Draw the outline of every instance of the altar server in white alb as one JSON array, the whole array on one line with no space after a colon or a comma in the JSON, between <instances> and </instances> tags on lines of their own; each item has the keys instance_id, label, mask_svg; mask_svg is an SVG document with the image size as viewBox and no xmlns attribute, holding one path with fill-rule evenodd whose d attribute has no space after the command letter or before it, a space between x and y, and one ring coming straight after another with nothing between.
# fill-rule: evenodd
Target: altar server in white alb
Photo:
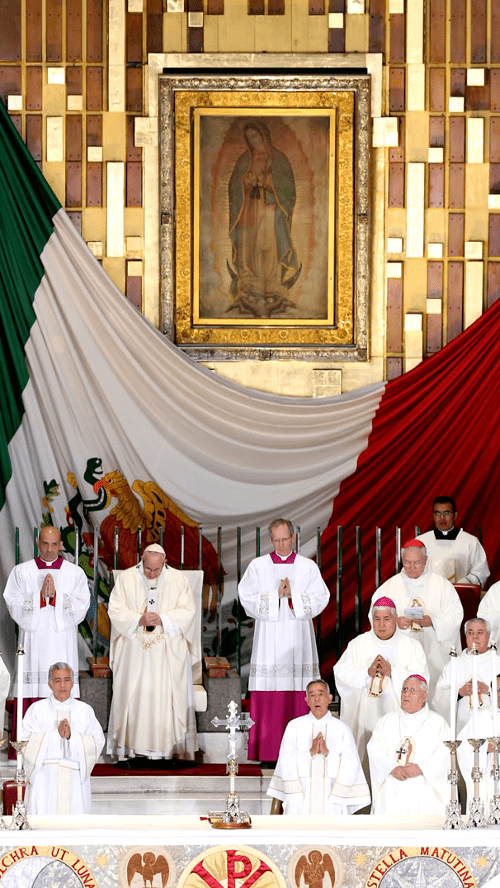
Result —
<instances>
[{"instance_id":1,"label":"altar server in white alb","mask_svg":"<svg viewBox=\"0 0 500 888\"><path fill-rule=\"evenodd\" d=\"M401 694L401 705L399 710L387 714L380 719L367 746L370 769L373 802L371 814L397 815L404 814L444 814L449 797L449 786L447 779L449 764L449 752L443 743L450 737L448 724L439 714L430 710L427 704L427 683L422 675L410 675L404 682Z\"/></svg>"},{"instance_id":2,"label":"altar server in white alb","mask_svg":"<svg viewBox=\"0 0 500 888\"><path fill-rule=\"evenodd\" d=\"M120 573L110 596L108 611L112 627L110 654L110 665L113 671L113 693L108 732L108 752L121 758L144 756L153 759L192 758L197 747L190 652L194 637L195 602L184 572L166 566L164 549L156 543L145 548L141 563Z\"/></svg>"},{"instance_id":3,"label":"altar server in white alb","mask_svg":"<svg viewBox=\"0 0 500 888\"><path fill-rule=\"evenodd\" d=\"M20 628L19 642L23 645L25 652L23 659L23 683L26 700L49 696L48 673L50 665L57 661L68 662L76 675L74 694L79 697L78 675L77 628L89 609L90 597L87 579L83 570L78 566L61 558L62 543L59 529L49 525L41 528L38 539L39 557L15 566L9 576L4 592L4 597L11 616Z\"/></svg>"},{"instance_id":4,"label":"altar server in white alb","mask_svg":"<svg viewBox=\"0 0 500 888\"><path fill-rule=\"evenodd\" d=\"M323 611L329 600L329 591L315 562L292 551L296 538L292 522L279 517L270 524L269 533L273 551L269 554L253 559L239 583L239 596L246 613L255 619L255 624L249 683L251 716L255 723L249 734L249 759L275 763L286 724L293 718L307 712L304 696L305 687L310 680L320 677L318 658L312 619Z\"/></svg>"},{"instance_id":5,"label":"altar server in white alb","mask_svg":"<svg viewBox=\"0 0 500 888\"><path fill-rule=\"evenodd\" d=\"M285 815L349 815L370 804L370 792L364 776L352 733L346 725L332 715L328 708L333 698L325 681L319 680L308 683L305 700L310 713L293 720L287 726L281 744L277 765L267 793L271 797L282 802Z\"/></svg>"},{"instance_id":6,"label":"altar server in white alb","mask_svg":"<svg viewBox=\"0 0 500 888\"><path fill-rule=\"evenodd\" d=\"M434 529L421 535L417 538L426 546L429 566L431 570L447 578L450 582L458 584L462 583L484 585L490 573L485 551L478 539L462 529L454 526L457 516L457 512L454 498L443 496L435 499L433 503L433 517L435 525Z\"/></svg>"},{"instance_id":7,"label":"altar server in white alb","mask_svg":"<svg viewBox=\"0 0 500 888\"><path fill-rule=\"evenodd\" d=\"M422 542L413 538L404 544L401 554L403 569L380 586L372 598L372 603L381 596L387 596L394 601L398 613L397 624L401 630L421 643L426 656L430 677L430 687L433 688L447 662L451 645L455 645L457 651L461 651L460 636L460 628L463 617L463 609L458 594L450 582L438 574L434 573L428 568L426 550Z\"/></svg>"},{"instance_id":8,"label":"altar server in white alb","mask_svg":"<svg viewBox=\"0 0 500 888\"><path fill-rule=\"evenodd\" d=\"M457 750L457 757L459 766L466 785L466 807L474 796L474 783L472 777L472 770L474 766L474 751L467 739L485 739L479 750L479 766L482 773L482 778L479 783L480 795L485 807L485 815L489 815L490 802L494 794L494 787L493 778L491 773L494 766L493 744L489 740L500 734L500 675L495 677L494 688L496 685L496 724L493 718L492 707L478 711L476 718L476 728L475 730L472 717L460 732L457 738L461 742Z\"/></svg>"},{"instance_id":9,"label":"altar server in white alb","mask_svg":"<svg viewBox=\"0 0 500 888\"><path fill-rule=\"evenodd\" d=\"M91 773L104 745L105 739L102 729L89 705L72 697L74 682L73 671L67 663L60 662L52 665L49 671L50 696L31 705L24 718L22 725L22 739L29 740L25 752L25 765L27 781L27 809L29 814L74 814L91 813Z\"/></svg>"},{"instance_id":10,"label":"altar server in white alb","mask_svg":"<svg viewBox=\"0 0 500 888\"><path fill-rule=\"evenodd\" d=\"M500 673L500 656L495 655L494 661L491 653L488 649L490 634L489 623L481 618L475 618L468 621L465 625L465 633L467 648L456 660L456 684L459 699L457 709L457 732L462 731L472 717L473 709L472 691L473 669L473 656L476 660L478 681L478 696L479 710L488 710L491 704L490 685L493 677ZM451 677L452 664L448 661L438 681L433 704L433 708L445 717L449 716ZM477 651L477 655L470 654L474 645Z\"/></svg>"},{"instance_id":11,"label":"altar server in white alb","mask_svg":"<svg viewBox=\"0 0 500 888\"><path fill-rule=\"evenodd\" d=\"M380 717L390 711L399 709L402 683L413 669L428 679L428 670L425 655L421 645L398 628L396 623L397 611L394 603L390 598L382 597L375 601L371 613L372 629L352 640L334 668L335 682L341 701L340 718L351 728L362 762L365 755L366 745Z\"/></svg>"}]
</instances>

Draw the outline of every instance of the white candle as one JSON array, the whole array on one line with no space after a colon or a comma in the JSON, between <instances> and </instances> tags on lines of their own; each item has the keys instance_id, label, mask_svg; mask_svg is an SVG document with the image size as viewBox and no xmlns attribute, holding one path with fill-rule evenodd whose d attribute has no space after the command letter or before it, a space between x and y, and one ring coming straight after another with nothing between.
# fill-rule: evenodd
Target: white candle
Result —
<instances>
[{"instance_id":1,"label":"white candle","mask_svg":"<svg viewBox=\"0 0 500 888\"><path fill-rule=\"evenodd\" d=\"M456 741L456 720L457 698L457 684L456 663L457 655L455 646L452 646L450 653L450 718L451 740Z\"/></svg>"},{"instance_id":2,"label":"white candle","mask_svg":"<svg viewBox=\"0 0 500 888\"><path fill-rule=\"evenodd\" d=\"M493 736L498 737L498 719L497 696L497 650L496 645L493 641L490 645L491 657L491 706L493 726Z\"/></svg>"},{"instance_id":3,"label":"white candle","mask_svg":"<svg viewBox=\"0 0 500 888\"><path fill-rule=\"evenodd\" d=\"M18 675L17 676L17 741L20 741L21 737L21 728L23 716L23 665L24 649L19 645L17 652ZM21 761L18 755L18 763Z\"/></svg>"},{"instance_id":4,"label":"white candle","mask_svg":"<svg viewBox=\"0 0 500 888\"><path fill-rule=\"evenodd\" d=\"M471 651L472 657L472 694L473 716L473 739L479 739L478 734L478 688L477 665L477 660L478 652L474 643Z\"/></svg>"}]
</instances>

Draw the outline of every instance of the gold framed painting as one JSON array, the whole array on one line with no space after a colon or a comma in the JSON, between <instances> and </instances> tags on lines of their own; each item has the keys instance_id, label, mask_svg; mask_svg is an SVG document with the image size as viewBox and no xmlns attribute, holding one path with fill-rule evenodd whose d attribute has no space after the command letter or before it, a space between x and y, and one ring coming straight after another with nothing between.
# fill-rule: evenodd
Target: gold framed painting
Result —
<instances>
[{"instance_id":1,"label":"gold framed painting","mask_svg":"<svg viewBox=\"0 0 500 888\"><path fill-rule=\"evenodd\" d=\"M256 358L367 359L368 241L368 157L369 79L367 75L286 75L282 73L182 74L169 72L160 75L161 241L162 329L175 343L199 361Z\"/></svg>"}]
</instances>

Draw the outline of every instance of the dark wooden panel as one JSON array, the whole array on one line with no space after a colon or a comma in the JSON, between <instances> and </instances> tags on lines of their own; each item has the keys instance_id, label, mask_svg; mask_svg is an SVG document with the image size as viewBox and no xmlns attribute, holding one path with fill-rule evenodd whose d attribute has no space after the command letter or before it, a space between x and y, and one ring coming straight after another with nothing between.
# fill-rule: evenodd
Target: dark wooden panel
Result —
<instances>
[{"instance_id":1,"label":"dark wooden panel","mask_svg":"<svg viewBox=\"0 0 500 888\"><path fill-rule=\"evenodd\" d=\"M264 0L248 0L248 15L261 15L265 14L265 7Z\"/></svg>"},{"instance_id":2,"label":"dark wooden panel","mask_svg":"<svg viewBox=\"0 0 500 888\"><path fill-rule=\"evenodd\" d=\"M147 36L147 53L155 53L162 52L163 46L162 37L163 21L162 0L148 0L147 5L147 18L146 22ZM218 0L222 8L221 15L223 12L223 0ZM207 13L211 12L207 5Z\"/></svg>"},{"instance_id":3,"label":"dark wooden panel","mask_svg":"<svg viewBox=\"0 0 500 888\"><path fill-rule=\"evenodd\" d=\"M66 117L66 157L67 161L80 161L82 158L82 119L81 115L72 115L68 114Z\"/></svg>"},{"instance_id":4,"label":"dark wooden panel","mask_svg":"<svg viewBox=\"0 0 500 888\"><path fill-rule=\"evenodd\" d=\"M344 29L332 28L328 32L328 52L333 53L345 53L345 33Z\"/></svg>"},{"instance_id":5,"label":"dark wooden panel","mask_svg":"<svg viewBox=\"0 0 500 888\"><path fill-rule=\"evenodd\" d=\"M143 18L142 13L127 13L126 20L126 59L127 63L142 63L142 22Z\"/></svg>"},{"instance_id":6,"label":"dark wooden panel","mask_svg":"<svg viewBox=\"0 0 500 888\"><path fill-rule=\"evenodd\" d=\"M486 0L471 0L470 37L471 64L478 64L486 63L487 59L486 46Z\"/></svg>"},{"instance_id":7,"label":"dark wooden panel","mask_svg":"<svg viewBox=\"0 0 500 888\"><path fill-rule=\"evenodd\" d=\"M87 162L87 169L86 196L86 205L89 207L102 207L102 163L98 162Z\"/></svg>"},{"instance_id":8,"label":"dark wooden panel","mask_svg":"<svg viewBox=\"0 0 500 888\"><path fill-rule=\"evenodd\" d=\"M464 224L465 218L464 214L458 213L450 213L448 219L448 256L464 256Z\"/></svg>"},{"instance_id":9,"label":"dark wooden panel","mask_svg":"<svg viewBox=\"0 0 500 888\"><path fill-rule=\"evenodd\" d=\"M193 27L188 29L188 52L199 53L203 52L203 48L204 46L203 42L204 32L202 27Z\"/></svg>"},{"instance_id":10,"label":"dark wooden panel","mask_svg":"<svg viewBox=\"0 0 500 888\"><path fill-rule=\"evenodd\" d=\"M268 0L268 15L283 15L285 12L285 4L284 0Z\"/></svg>"},{"instance_id":11,"label":"dark wooden panel","mask_svg":"<svg viewBox=\"0 0 500 888\"><path fill-rule=\"evenodd\" d=\"M345 13L345 0L329 0L328 11L332 13Z\"/></svg>"},{"instance_id":12,"label":"dark wooden panel","mask_svg":"<svg viewBox=\"0 0 500 888\"><path fill-rule=\"evenodd\" d=\"M127 276L126 281L126 297L137 309L141 310L142 306L142 277L134 276L135 277Z\"/></svg>"},{"instance_id":13,"label":"dark wooden panel","mask_svg":"<svg viewBox=\"0 0 500 888\"><path fill-rule=\"evenodd\" d=\"M449 164L449 208L454 209L463 208L465 201L465 168L464 164L454 163Z\"/></svg>"},{"instance_id":14,"label":"dark wooden panel","mask_svg":"<svg viewBox=\"0 0 500 888\"><path fill-rule=\"evenodd\" d=\"M457 97L465 97L466 83L466 72L464 68L456 68L450 70L450 95Z\"/></svg>"},{"instance_id":15,"label":"dark wooden panel","mask_svg":"<svg viewBox=\"0 0 500 888\"><path fill-rule=\"evenodd\" d=\"M308 9L310 15L325 15L325 0L309 0ZM263 6L263 0L262 1Z\"/></svg>"},{"instance_id":16,"label":"dark wooden panel","mask_svg":"<svg viewBox=\"0 0 500 888\"><path fill-rule=\"evenodd\" d=\"M185 0L186 10L188 12L203 12L203 0Z\"/></svg>"},{"instance_id":17,"label":"dark wooden panel","mask_svg":"<svg viewBox=\"0 0 500 888\"><path fill-rule=\"evenodd\" d=\"M491 16L491 29L490 52L490 59L491 63L496 63L500 62L500 0L491 0L490 4Z\"/></svg>"},{"instance_id":18,"label":"dark wooden panel","mask_svg":"<svg viewBox=\"0 0 500 888\"><path fill-rule=\"evenodd\" d=\"M444 163L429 163L429 188L428 203L429 207L439 208L444 206Z\"/></svg>"},{"instance_id":19,"label":"dark wooden panel","mask_svg":"<svg viewBox=\"0 0 500 888\"><path fill-rule=\"evenodd\" d=\"M21 68L16 66L0 66L0 96L6 105L8 95L19 95L22 93L21 82Z\"/></svg>"},{"instance_id":20,"label":"dark wooden panel","mask_svg":"<svg viewBox=\"0 0 500 888\"><path fill-rule=\"evenodd\" d=\"M462 332L463 324L463 283L464 279L463 266L463 262L450 262L448 266L448 283L447 306L447 341L449 342L455 338Z\"/></svg>"},{"instance_id":21,"label":"dark wooden panel","mask_svg":"<svg viewBox=\"0 0 500 888\"><path fill-rule=\"evenodd\" d=\"M66 207L77 207L82 205L82 164L79 162L68 162L66 165Z\"/></svg>"},{"instance_id":22,"label":"dark wooden panel","mask_svg":"<svg viewBox=\"0 0 500 888\"><path fill-rule=\"evenodd\" d=\"M455 63L466 63L466 0L453 0L450 4L451 19L450 26L450 62Z\"/></svg>"},{"instance_id":23,"label":"dark wooden panel","mask_svg":"<svg viewBox=\"0 0 500 888\"><path fill-rule=\"evenodd\" d=\"M491 213L489 216L489 229L488 252L488 256L493 257L500 257L500 214Z\"/></svg>"},{"instance_id":24,"label":"dark wooden panel","mask_svg":"<svg viewBox=\"0 0 500 888\"><path fill-rule=\"evenodd\" d=\"M389 279L387 282L387 352L401 352L403 349L402 337L403 333L403 302L402 279Z\"/></svg>"},{"instance_id":25,"label":"dark wooden panel","mask_svg":"<svg viewBox=\"0 0 500 888\"><path fill-rule=\"evenodd\" d=\"M42 110L42 70L41 66L26 67L26 110L38 111Z\"/></svg>"},{"instance_id":26,"label":"dark wooden panel","mask_svg":"<svg viewBox=\"0 0 500 888\"><path fill-rule=\"evenodd\" d=\"M207 15L224 15L224 0L207 0Z\"/></svg>"},{"instance_id":27,"label":"dark wooden panel","mask_svg":"<svg viewBox=\"0 0 500 888\"><path fill-rule=\"evenodd\" d=\"M489 69L484 69L485 81L483 86L466 86L466 93L465 110L490 110L490 84Z\"/></svg>"},{"instance_id":28,"label":"dark wooden panel","mask_svg":"<svg viewBox=\"0 0 500 888\"><path fill-rule=\"evenodd\" d=\"M449 148L450 152L450 163L460 163L465 162L465 117L450 117L449 122L450 144Z\"/></svg>"},{"instance_id":29,"label":"dark wooden panel","mask_svg":"<svg viewBox=\"0 0 500 888\"><path fill-rule=\"evenodd\" d=\"M399 68L391 67L389 75L389 107L391 112L405 111L405 68Z\"/></svg>"},{"instance_id":30,"label":"dark wooden panel","mask_svg":"<svg viewBox=\"0 0 500 888\"><path fill-rule=\"evenodd\" d=\"M494 163L490 163L489 168L489 178L490 180L489 193L494 194L500 194L500 164Z\"/></svg>"},{"instance_id":31,"label":"dark wooden panel","mask_svg":"<svg viewBox=\"0 0 500 888\"><path fill-rule=\"evenodd\" d=\"M398 146L389 149L389 161L399 163L405 161L405 121L404 117L398 117Z\"/></svg>"},{"instance_id":32,"label":"dark wooden panel","mask_svg":"<svg viewBox=\"0 0 500 888\"><path fill-rule=\"evenodd\" d=\"M490 141L489 158L490 162L496 163L500 162L500 117L492 116L490 118Z\"/></svg>"},{"instance_id":33,"label":"dark wooden panel","mask_svg":"<svg viewBox=\"0 0 500 888\"><path fill-rule=\"evenodd\" d=\"M445 116L431 116L429 122L429 143L431 147L445 147Z\"/></svg>"},{"instance_id":34,"label":"dark wooden panel","mask_svg":"<svg viewBox=\"0 0 500 888\"><path fill-rule=\"evenodd\" d=\"M439 112L445 111L446 70L443 68L432 68L429 72L430 107L430 111Z\"/></svg>"},{"instance_id":35,"label":"dark wooden panel","mask_svg":"<svg viewBox=\"0 0 500 888\"><path fill-rule=\"evenodd\" d=\"M66 0L66 57L69 62L82 61L82 0Z\"/></svg>"},{"instance_id":36,"label":"dark wooden panel","mask_svg":"<svg viewBox=\"0 0 500 888\"><path fill-rule=\"evenodd\" d=\"M99 111L103 110L103 72L101 67L87 67L87 88L86 105L87 111Z\"/></svg>"},{"instance_id":37,"label":"dark wooden panel","mask_svg":"<svg viewBox=\"0 0 500 888\"><path fill-rule=\"evenodd\" d=\"M46 0L46 58L47 62L58 62L62 60L62 0Z\"/></svg>"},{"instance_id":38,"label":"dark wooden panel","mask_svg":"<svg viewBox=\"0 0 500 888\"><path fill-rule=\"evenodd\" d=\"M87 62L103 62L103 0L87 0Z\"/></svg>"},{"instance_id":39,"label":"dark wooden panel","mask_svg":"<svg viewBox=\"0 0 500 888\"><path fill-rule=\"evenodd\" d=\"M82 70L81 66L74 66L72 67L67 67L66 71L67 89L67 95L82 95Z\"/></svg>"},{"instance_id":40,"label":"dark wooden panel","mask_svg":"<svg viewBox=\"0 0 500 888\"><path fill-rule=\"evenodd\" d=\"M42 126L43 120L42 115L26 115L26 144L34 160L40 163L42 160Z\"/></svg>"},{"instance_id":41,"label":"dark wooden panel","mask_svg":"<svg viewBox=\"0 0 500 888\"><path fill-rule=\"evenodd\" d=\"M21 38L21 0L0 0L0 59L3 61L20 61L22 57Z\"/></svg>"},{"instance_id":42,"label":"dark wooden panel","mask_svg":"<svg viewBox=\"0 0 500 888\"><path fill-rule=\"evenodd\" d=\"M406 48L405 43L406 34L405 17L403 14L392 14L390 17L390 62L397 64L404 64L405 60L405 52Z\"/></svg>"},{"instance_id":43,"label":"dark wooden panel","mask_svg":"<svg viewBox=\"0 0 500 888\"><path fill-rule=\"evenodd\" d=\"M68 212L68 216L73 224L81 236L82 233L82 216L81 212L76 212Z\"/></svg>"},{"instance_id":44,"label":"dark wooden panel","mask_svg":"<svg viewBox=\"0 0 500 888\"><path fill-rule=\"evenodd\" d=\"M394 379L400 377L403 373L403 359L398 357L388 357L386 360L386 364L387 368L386 375L387 380Z\"/></svg>"},{"instance_id":45,"label":"dark wooden panel","mask_svg":"<svg viewBox=\"0 0 500 888\"><path fill-rule=\"evenodd\" d=\"M142 207L142 164L135 162L126 162L126 207Z\"/></svg>"},{"instance_id":46,"label":"dark wooden panel","mask_svg":"<svg viewBox=\"0 0 500 888\"><path fill-rule=\"evenodd\" d=\"M442 299L443 293L443 262L439 261L429 261L427 265L427 297L430 299Z\"/></svg>"},{"instance_id":47,"label":"dark wooden panel","mask_svg":"<svg viewBox=\"0 0 500 888\"><path fill-rule=\"evenodd\" d=\"M500 296L500 262L493 263L488 263L487 286L487 306L490 307L493 303L497 301Z\"/></svg>"},{"instance_id":48,"label":"dark wooden panel","mask_svg":"<svg viewBox=\"0 0 500 888\"><path fill-rule=\"evenodd\" d=\"M405 163L389 163L389 207L404 207L405 185Z\"/></svg>"},{"instance_id":49,"label":"dark wooden panel","mask_svg":"<svg viewBox=\"0 0 500 888\"><path fill-rule=\"evenodd\" d=\"M42 5L39 0L26 0L26 62L37 62L42 61Z\"/></svg>"},{"instance_id":50,"label":"dark wooden panel","mask_svg":"<svg viewBox=\"0 0 500 888\"><path fill-rule=\"evenodd\" d=\"M489 69L488 71L490 83L490 111L495 112L500 111L500 69ZM499 26L500 28L500 21Z\"/></svg>"},{"instance_id":51,"label":"dark wooden panel","mask_svg":"<svg viewBox=\"0 0 500 888\"><path fill-rule=\"evenodd\" d=\"M136 162L142 162L142 147L136 147L134 143L135 133L135 118L130 116L127 119L127 127L126 132L127 136L126 147L126 157L127 161Z\"/></svg>"},{"instance_id":52,"label":"dark wooden panel","mask_svg":"<svg viewBox=\"0 0 500 888\"><path fill-rule=\"evenodd\" d=\"M22 114L9 114L10 119L17 131L22 138Z\"/></svg>"},{"instance_id":53,"label":"dark wooden panel","mask_svg":"<svg viewBox=\"0 0 500 888\"><path fill-rule=\"evenodd\" d=\"M384 18L385 14L385 0L370 0L369 41L369 52L384 53L385 45L384 47L385 24Z\"/></svg>"},{"instance_id":54,"label":"dark wooden panel","mask_svg":"<svg viewBox=\"0 0 500 888\"><path fill-rule=\"evenodd\" d=\"M426 319L426 354L432 354L438 352L442 346L442 315L441 312L437 314L427 314Z\"/></svg>"},{"instance_id":55,"label":"dark wooden panel","mask_svg":"<svg viewBox=\"0 0 500 888\"><path fill-rule=\"evenodd\" d=\"M86 120L86 145L92 147L98 147L102 146L102 115L87 115Z\"/></svg>"},{"instance_id":56,"label":"dark wooden panel","mask_svg":"<svg viewBox=\"0 0 500 888\"><path fill-rule=\"evenodd\" d=\"M142 68L127 68L126 75L126 111L141 112L142 110Z\"/></svg>"},{"instance_id":57,"label":"dark wooden panel","mask_svg":"<svg viewBox=\"0 0 500 888\"><path fill-rule=\"evenodd\" d=\"M431 64L446 63L446 0L430 0L430 21L429 44L429 60Z\"/></svg>"}]
</instances>

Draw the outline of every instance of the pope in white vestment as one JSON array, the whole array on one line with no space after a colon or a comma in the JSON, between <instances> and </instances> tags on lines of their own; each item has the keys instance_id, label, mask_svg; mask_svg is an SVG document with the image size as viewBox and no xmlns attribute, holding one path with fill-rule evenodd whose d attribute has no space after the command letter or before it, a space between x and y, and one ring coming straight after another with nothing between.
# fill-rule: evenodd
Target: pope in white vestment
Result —
<instances>
[{"instance_id":1,"label":"pope in white vestment","mask_svg":"<svg viewBox=\"0 0 500 888\"><path fill-rule=\"evenodd\" d=\"M495 655L495 665L493 669L492 653L488 648L490 634L488 625L481 617L467 621L465 632L467 647L456 660L454 667L456 671L456 686L459 698L457 709L457 732L462 731L471 717L473 708L472 699L472 686L473 656L475 656L477 666L479 706L480 711L489 709L491 704L490 688L492 680L500 671L500 655ZM433 704L433 708L444 717L449 717L450 705L451 671L453 665L448 661L437 683ZM476 656L471 654L473 644L478 652Z\"/></svg>"},{"instance_id":2,"label":"pope in white vestment","mask_svg":"<svg viewBox=\"0 0 500 888\"><path fill-rule=\"evenodd\" d=\"M247 614L255 619L255 625L249 677L250 713L255 723L249 734L249 758L276 761L284 728L290 719L305 712L304 695L305 687L310 680L320 677L318 658L312 619L323 611L329 599L329 591L321 576L318 566L311 560L291 551L296 538L291 523L278 518L269 528L271 542L275 551L252 561L243 575L238 588L240 600Z\"/></svg>"},{"instance_id":3,"label":"pope in white vestment","mask_svg":"<svg viewBox=\"0 0 500 888\"><path fill-rule=\"evenodd\" d=\"M195 604L188 582L182 572L165 565L165 552L160 546L154 544L145 549L142 562L120 574L110 596L108 611L112 626L110 665L113 671L113 693L108 732L108 752L121 758L140 755L155 759L177 756L192 758L197 747L190 656L194 630Z\"/></svg>"},{"instance_id":4,"label":"pope in white vestment","mask_svg":"<svg viewBox=\"0 0 500 888\"><path fill-rule=\"evenodd\" d=\"M54 664L51 685L52 691L49 697L32 704L25 715L22 725L22 739L28 739L24 760L27 780L26 798L28 814L70 814L91 813L91 773L105 742L103 731L91 707L71 696L73 684L72 673L66 663Z\"/></svg>"},{"instance_id":5,"label":"pope in white vestment","mask_svg":"<svg viewBox=\"0 0 500 888\"><path fill-rule=\"evenodd\" d=\"M455 502L445 497L438 497L433 504L433 517L435 525L435 529L420 535L417 539L425 545L428 556L428 565L432 571L443 576L453 583L466 583L484 585L490 573L485 551L478 539L461 528L456 528L454 524L457 514Z\"/></svg>"},{"instance_id":6,"label":"pope in white vestment","mask_svg":"<svg viewBox=\"0 0 500 888\"><path fill-rule=\"evenodd\" d=\"M449 785L447 779L449 764L449 752L443 742L449 739L449 728L443 717L427 708L426 682L421 681L419 676L409 676L404 682L401 694L401 708L382 717L379 721L367 746L370 768L373 803L371 813L387 815L408 814L444 814L449 800Z\"/></svg>"},{"instance_id":7,"label":"pope in white vestment","mask_svg":"<svg viewBox=\"0 0 500 888\"><path fill-rule=\"evenodd\" d=\"M25 699L45 697L51 693L48 684L48 671L51 664L57 661L67 662L75 672L75 696L79 696L78 671L77 627L88 611L90 600L88 582L84 572L79 566L64 560L60 555L62 545L59 529L47 525L40 530L38 542L39 557L13 567L3 593L10 614L20 628L19 643L24 646L25 654L23 658L23 683Z\"/></svg>"},{"instance_id":8,"label":"pope in white vestment","mask_svg":"<svg viewBox=\"0 0 500 888\"><path fill-rule=\"evenodd\" d=\"M352 814L370 803L370 792L364 776L350 729L329 712L328 705L332 698L325 683L321 681L309 683L307 697L310 712L289 722L282 740L278 761L267 794L283 803L284 813L288 815L343 815Z\"/></svg>"},{"instance_id":9,"label":"pope in white vestment","mask_svg":"<svg viewBox=\"0 0 500 888\"><path fill-rule=\"evenodd\" d=\"M394 601L398 614L398 625L400 629L421 643L426 657L430 675L430 688L434 686L448 660L450 648L453 644L459 653L461 649L460 636L460 628L463 617L463 608L456 590L448 580L429 570L424 545L417 540L411 540L402 547L403 570L388 580L373 594L372 603L381 596L387 596Z\"/></svg>"},{"instance_id":10,"label":"pope in white vestment","mask_svg":"<svg viewBox=\"0 0 500 888\"><path fill-rule=\"evenodd\" d=\"M371 616L373 626L371 630L352 640L334 667L335 683L341 699L340 718L350 727L356 742L359 755L363 763L367 743L380 717L390 711L399 709L402 683L409 674L416 672L428 679L429 675L425 654L421 645L397 627L395 606L391 599L384 597L376 599Z\"/></svg>"}]
</instances>

